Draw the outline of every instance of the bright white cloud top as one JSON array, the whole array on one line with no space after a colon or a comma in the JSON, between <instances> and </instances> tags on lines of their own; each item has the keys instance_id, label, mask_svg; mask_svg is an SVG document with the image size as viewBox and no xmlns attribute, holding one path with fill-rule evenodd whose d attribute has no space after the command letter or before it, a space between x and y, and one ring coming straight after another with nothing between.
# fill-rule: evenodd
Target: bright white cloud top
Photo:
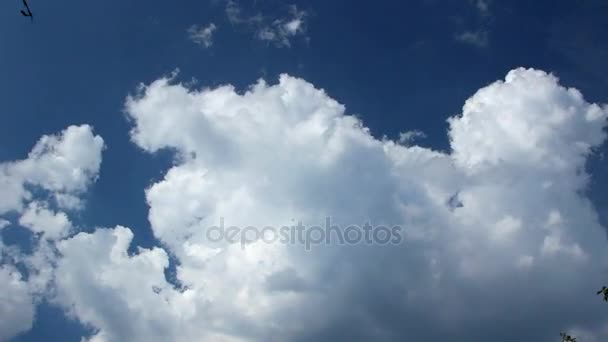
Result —
<instances>
[{"instance_id":1,"label":"bright white cloud top","mask_svg":"<svg viewBox=\"0 0 608 342\"><path fill-rule=\"evenodd\" d=\"M446 153L374 138L357 118L345 114L345 107L306 81L283 74L275 86L260 81L241 94L231 86L195 90L164 77L142 88L141 93L126 100L126 111L133 122L132 141L150 154L165 148L175 151L176 162L163 179L146 189L151 227L164 248L141 249L133 255L127 252L134 232L121 226L62 238L70 232L68 221L28 194L22 184L33 183L53 192L78 196L97 174L103 141L86 126L69 128L59 137L44 137L26 161L2 164L0 181L12 195L3 197L0 208L24 212L21 224L37 232L43 231L60 252L51 263L39 265L52 274L52 289L45 294L83 323L94 328L91 341L175 341L320 340L335 337L386 340L415 336L421 340L505 340L531 321L536 322L538 342L556 335L560 329L576 329L590 341L605 340L608 319L604 305L593 296L608 274L606 233L584 192L588 179L584 161L603 140L608 108L587 103L577 90L561 87L554 76L533 69L515 69L502 80L483 88L466 101L462 115L449 119L452 152ZM310 224L322 224L328 215L341 227L370 220L375 224L401 224L407 233L402 244L386 246L318 246L308 253L301 246L259 241L246 245L207 242L204 229L225 219L227 225L245 226L292 225L294 219ZM0 324L0 338L11 336L31 326L33 307L29 282L22 280L8 262L0 270L1 285L13 296L0 302L0 312L7 312L13 324ZM176 255L178 286L166 280L164 271L169 265L168 254Z\"/></svg>"}]
</instances>

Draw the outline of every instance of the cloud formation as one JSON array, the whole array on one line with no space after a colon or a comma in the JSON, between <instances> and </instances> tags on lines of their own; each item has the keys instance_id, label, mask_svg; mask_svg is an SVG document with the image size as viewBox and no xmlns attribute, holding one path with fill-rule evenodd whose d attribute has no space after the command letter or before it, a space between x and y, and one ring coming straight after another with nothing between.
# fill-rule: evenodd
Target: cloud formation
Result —
<instances>
[{"instance_id":1,"label":"cloud formation","mask_svg":"<svg viewBox=\"0 0 608 342\"><path fill-rule=\"evenodd\" d=\"M98 136L93 136L90 126L84 125L82 126L70 126L60 135L44 135L37 143L29 154L27 159L0 164L0 183L4 189L3 194L0 198L0 215L10 211L20 211L23 207L23 203L32 197L32 193L28 190L29 186L37 187L50 193L61 205L65 205L70 196L81 194L97 176L101 160L101 151L103 147L103 140Z\"/></svg>"},{"instance_id":2,"label":"cloud formation","mask_svg":"<svg viewBox=\"0 0 608 342\"><path fill-rule=\"evenodd\" d=\"M399 136L398 142L402 144L408 145L413 143L417 140L419 139L423 139L427 137L425 133L419 130L410 130L412 131L408 131L400 133Z\"/></svg>"},{"instance_id":3,"label":"cloud formation","mask_svg":"<svg viewBox=\"0 0 608 342\"><path fill-rule=\"evenodd\" d=\"M255 33L255 38L264 41L269 42L278 47L287 47L291 46L291 39L299 35L306 37L306 20L308 16L307 11L298 10L297 6L294 4L288 6L288 14L284 17L278 17L274 18L258 14L248 16L243 14L242 8L234 0L229 0L226 5L225 12L230 23L236 26L242 26Z\"/></svg>"},{"instance_id":4,"label":"cloud formation","mask_svg":"<svg viewBox=\"0 0 608 342\"><path fill-rule=\"evenodd\" d=\"M487 30L480 29L476 31L466 31L459 33L454 36L454 39L459 42L482 48L487 46L489 42L489 34Z\"/></svg>"},{"instance_id":5,"label":"cloud formation","mask_svg":"<svg viewBox=\"0 0 608 342\"><path fill-rule=\"evenodd\" d=\"M450 153L374 138L364 124L322 90L303 80L283 74L273 86L261 80L242 93L230 85L194 90L165 77L153 82L126 100L126 111L133 123L131 140L149 154L166 148L176 153L176 164L146 190L151 228L163 247L128 252L134 232L122 226L73 235L55 243L61 256L55 262L52 300L85 325L95 328L90 341L139 341L394 340L509 341L520 339L549 342L562 330L576 331L590 341L604 341L608 319L605 306L593 295L608 273L606 235L589 200L582 195L588 181L584 161L605 138L607 107L588 103L577 90L560 86L556 77L535 69L514 69L502 80L482 88L467 100L460 115L449 119ZM290 225L296 220L322 225L328 215L339 227L366 222L407 227L404 243L392 246L323 246L307 253L303 246L254 242L243 248L237 244L207 242L203 230L224 218L227 225L245 226ZM171 253L178 261L175 281L164 277ZM32 205L26 210L43 212L44 206ZM20 283L13 280L13 292L19 293ZM7 270L0 277L11 278Z\"/></svg>"},{"instance_id":6,"label":"cloud formation","mask_svg":"<svg viewBox=\"0 0 608 342\"><path fill-rule=\"evenodd\" d=\"M473 0L471 1L478 11L481 16L486 16L490 15L490 8L491 0Z\"/></svg>"},{"instance_id":7,"label":"cloud formation","mask_svg":"<svg viewBox=\"0 0 608 342\"><path fill-rule=\"evenodd\" d=\"M23 281L21 276L15 268L2 265L0 269L0 314L3 318L0 322L0 340L7 340L21 332L31 329L34 318L34 313L35 309L26 282Z\"/></svg>"},{"instance_id":8,"label":"cloud formation","mask_svg":"<svg viewBox=\"0 0 608 342\"><path fill-rule=\"evenodd\" d=\"M0 231L19 228L11 225L17 224L31 232L33 245L31 254L22 251L16 246L8 246L4 244L0 234L0 314L3 318L0 324L0 340L5 340L31 328L34 318L35 304L40 297L47 294L47 286L51 280L53 270L52 261L55 257L52 247L54 241L66 237L73 226L64 210L74 210L82 208L80 197L97 177L99 170L104 143L102 138L94 135L89 125L69 127L57 135L44 135L36 144L26 159L0 163L0 183L3 192L0 198ZM19 217L18 222L11 222L2 215L15 215ZM25 275L15 266L20 265L26 269Z\"/></svg>"},{"instance_id":9,"label":"cloud formation","mask_svg":"<svg viewBox=\"0 0 608 342\"><path fill-rule=\"evenodd\" d=\"M459 29L457 33L453 36L454 40L460 43L467 44L474 47L481 48L487 47L490 42L490 34L493 19L490 7L493 1L489 0L470 0L471 5L474 7L477 13L477 20L476 28L472 29Z\"/></svg>"},{"instance_id":10,"label":"cloud formation","mask_svg":"<svg viewBox=\"0 0 608 342\"><path fill-rule=\"evenodd\" d=\"M202 26L192 25L188 30L188 34L190 39L195 43L206 48L212 47L213 43L213 33L217 30L217 26L213 23L206 26Z\"/></svg>"},{"instance_id":11,"label":"cloud formation","mask_svg":"<svg viewBox=\"0 0 608 342\"><path fill-rule=\"evenodd\" d=\"M271 42L279 46L285 46L289 47L291 45L290 40L293 37L297 35L305 34L305 19L307 15L305 11L299 11L295 5L291 5L289 8L289 17L274 20L271 25L265 25L258 30L257 34L257 38L261 40Z\"/></svg>"}]
</instances>

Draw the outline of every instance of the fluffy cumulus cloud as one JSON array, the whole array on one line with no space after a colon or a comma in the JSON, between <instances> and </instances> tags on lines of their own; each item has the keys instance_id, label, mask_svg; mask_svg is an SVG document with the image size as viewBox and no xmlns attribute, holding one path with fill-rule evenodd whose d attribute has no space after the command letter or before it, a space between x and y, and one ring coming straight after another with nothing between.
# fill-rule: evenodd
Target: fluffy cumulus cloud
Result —
<instances>
[{"instance_id":1,"label":"fluffy cumulus cloud","mask_svg":"<svg viewBox=\"0 0 608 342\"><path fill-rule=\"evenodd\" d=\"M19 224L32 230L32 231L42 233L45 237L53 239L61 238L68 234L71 227L71 224L67 216L64 212L55 213L49 210L42 203L32 201L19 220Z\"/></svg>"},{"instance_id":2,"label":"fluffy cumulus cloud","mask_svg":"<svg viewBox=\"0 0 608 342\"><path fill-rule=\"evenodd\" d=\"M151 228L163 247L130 249L134 232L121 226L63 237L65 222L45 206L34 203L22 208L48 220L57 239L52 301L93 330L90 341L275 341L344 340L505 341L521 340L554 341L560 330L573 331L591 341L604 341L607 336L608 312L594 292L606 281L608 262L605 233L589 200L583 196L587 184L586 159L603 140L608 108L586 102L578 91L560 86L555 76L531 69L515 69L501 80L479 90L467 100L460 115L449 119L450 152L441 152L409 144L374 138L358 119L346 114L345 107L308 82L284 74L273 86L261 80L242 93L229 86L194 90L164 77L142 88L140 93L127 99L126 110L133 123L131 140L149 154L166 148L176 153L175 165L146 190ZM316 245L310 251L298 243L269 243L259 239L243 244L209 240L209 227L218 225L242 227L289 226L300 220L307 226L323 224L328 216L339 230L351 224L401 225L403 241L397 244ZM7 269L0 277L10 279L17 294L22 280ZM174 276L166 277L171 255L177 260ZM36 228L36 220L23 220Z\"/></svg>"},{"instance_id":3,"label":"fluffy cumulus cloud","mask_svg":"<svg viewBox=\"0 0 608 342\"><path fill-rule=\"evenodd\" d=\"M27 283L23 281L18 271L11 267L2 265L0 268L0 314L3 318L0 321L0 340L4 341L23 331L30 330L34 317L34 307Z\"/></svg>"},{"instance_id":4,"label":"fluffy cumulus cloud","mask_svg":"<svg viewBox=\"0 0 608 342\"><path fill-rule=\"evenodd\" d=\"M101 154L104 144L102 138L93 134L90 126L84 125L82 126L70 126L59 135L44 135L36 144L26 159L17 161L0 163L0 183L4 192L0 199L0 214L12 211L19 211L23 209L24 202L32 198L31 187L50 192L61 205L75 200L64 201L85 191L90 182L96 178L101 161Z\"/></svg>"},{"instance_id":5,"label":"fluffy cumulus cloud","mask_svg":"<svg viewBox=\"0 0 608 342\"><path fill-rule=\"evenodd\" d=\"M98 175L104 143L101 137L94 135L90 126L69 126L58 135L44 135L36 144L26 159L0 163L0 181L2 192L0 199L0 233L8 230L25 229L31 232L33 245L30 252L26 252L17 245L5 245L0 237L0 315L2 319L0 323L0 340L5 340L31 328L33 323L36 301L47 294L48 286L52 278L53 264L56 257L54 250L54 242L69 235L72 228L67 212L82 208L81 196ZM12 223L8 218L16 216L19 219Z\"/></svg>"},{"instance_id":6,"label":"fluffy cumulus cloud","mask_svg":"<svg viewBox=\"0 0 608 342\"><path fill-rule=\"evenodd\" d=\"M306 81L283 75L275 86L260 81L242 94L229 85L213 89L191 90L166 78L154 82L126 103L134 124L131 140L149 153L168 148L176 152L178 163L146 191L152 231L168 250L142 250L130 256L127 251L133 233L124 227L78 235L59 244L63 257L57 268L58 301L83 322L98 328L92 340L193 340L248 340L401 339L408 335L425 340L512 340L519 337L549 342L559 330L571 329L598 341L605 337L606 311L592 295L607 273L605 234L589 201L580 194L586 185L585 159L602 140L607 109L586 102L578 91L561 87L556 78L541 71L516 69L500 81L481 89L466 102L462 115L450 119L451 153L444 153L375 138L338 103ZM399 224L406 228L404 243L390 246L319 246L308 253L302 246L258 241L245 245L209 242L205 229L220 222L237 226L291 225L294 218L310 224L320 224L327 215L340 227L369 220L377 224ZM169 283L162 272L168 265L167 251L179 259L175 282ZM87 256L94 253L94 266Z\"/></svg>"}]
</instances>

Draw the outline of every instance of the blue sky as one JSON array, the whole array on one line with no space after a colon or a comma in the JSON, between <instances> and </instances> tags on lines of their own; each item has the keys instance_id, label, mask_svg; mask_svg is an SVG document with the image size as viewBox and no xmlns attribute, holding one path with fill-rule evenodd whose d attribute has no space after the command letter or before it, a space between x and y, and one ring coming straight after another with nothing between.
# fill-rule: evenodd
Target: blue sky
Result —
<instances>
[{"instance_id":1,"label":"blue sky","mask_svg":"<svg viewBox=\"0 0 608 342\"><path fill-rule=\"evenodd\" d=\"M601 1L448 1L375 2L327 1L284 2L269 0L227 2L222 0L166 2L74 1L55 2L30 0L34 23L20 16L21 2L14 0L0 4L0 58L2 121L0 128L0 160L4 162L23 160L42 135L55 134L72 125L90 125L104 142L103 158L95 179L82 195L87 207L68 216L76 230L93 233L96 227L128 226L134 235L129 252L136 253L136 247L164 246L171 258L180 259L169 238L157 240L149 219L150 201L144 190L163 180L170 167L181 163L169 148L155 152L154 146L167 146L185 154L190 149L142 137L138 143L130 131L141 124L142 116L126 106L127 96L137 94L140 83L147 85L180 70L171 82L193 84L192 89L212 88L231 83L240 94L261 77L274 86L283 72L309 83L346 107L345 114L358 116L376 140L398 140L401 132L420 130L426 137L415 141L419 146L449 154L455 147L450 145L448 119L463 112L463 104L479 90L501 79L516 67L535 68L558 76L560 85L578 89L589 103L608 103L608 83L606 79L608 50L607 5ZM106 329L108 340L118 337L142 338L134 328L124 335L111 323L96 324L93 318L77 312L68 319L60 305L47 305L48 296L43 295L32 328L13 338L17 341L36 341L53 337L71 342ZM417 312L379 304L391 298L388 284L350 288L345 297L358 303L362 314L384 320L379 329L367 320L360 326L389 331L383 338L389 340L402 335L399 326ZM600 223L608 223L607 181L606 145L602 140L585 164L591 179L577 191L591 199ZM569 329L569 325L599 339L602 324L595 322L589 327L551 317L528 326L522 322L513 323L528 340L551 341L539 329ZM292 340L316 340L365 336L333 316L308 334L275 335ZM19 210L4 214L12 223L1 231L4 244L26 247L29 237L24 227L18 228ZM278 27L297 17L294 13L302 14L302 26L285 41L259 39L260 29L267 27L282 35ZM469 335L448 325L441 332L451 332L454 341L486 340L490 336L509 338L502 329L482 329ZM223 326L222 334L255 340L268 333L265 328L240 322L240 329L252 331L251 337ZM209 45L194 42L188 31L192 26L207 27L212 22L215 26ZM420 327L411 330L427 341L439 341L447 335L419 332ZM328 176L328 184L342 190L339 180ZM476 295L463 281L463 297ZM228 8L238 8L238 18L231 17ZM579 299L587 295L567 291L563 292ZM354 194L335 195L337 203ZM369 217L381 216L382 209L370 212ZM548 269L543 269L547 279L554 279ZM551 146L570 146L561 140ZM139 94L141 103L152 96ZM313 103L317 98L307 100L303 94L303 103ZM337 284L348 278L335 278ZM170 274L176 266L172 259ZM371 190L383 188L383 182Z\"/></svg>"}]
</instances>

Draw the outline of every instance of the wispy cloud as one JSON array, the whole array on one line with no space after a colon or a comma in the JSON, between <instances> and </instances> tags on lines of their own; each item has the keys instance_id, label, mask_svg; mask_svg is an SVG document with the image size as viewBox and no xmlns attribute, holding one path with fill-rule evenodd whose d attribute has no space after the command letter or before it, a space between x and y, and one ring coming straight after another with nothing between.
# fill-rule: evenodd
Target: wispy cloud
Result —
<instances>
[{"instance_id":1,"label":"wispy cloud","mask_svg":"<svg viewBox=\"0 0 608 342\"><path fill-rule=\"evenodd\" d=\"M468 28L461 27L455 31L457 32L453 37L455 41L475 47L480 48L484 48L488 46L490 42L490 28L492 20L492 15L491 10L492 0L469 0L469 3L476 14L475 24L474 24ZM466 24L462 21L461 25ZM467 25L471 25L471 23L466 23Z\"/></svg>"},{"instance_id":2,"label":"wispy cloud","mask_svg":"<svg viewBox=\"0 0 608 342\"><path fill-rule=\"evenodd\" d=\"M489 42L489 31L482 29L475 31L466 31L459 33L454 36L454 39L459 42L482 48L487 46Z\"/></svg>"},{"instance_id":3,"label":"wispy cloud","mask_svg":"<svg viewBox=\"0 0 608 342\"><path fill-rule=\"evenodd\" d=\"M419 130L411 130L409 131L403 132L399 134L399 137L398 142L404 145L409 145L416 141L416 140L423 139L427 137L425 133Z\"/></svg>"},{"instance_id":4,"label":"wispy cloud","mask_svg":"<svg viewBox=\"0 0 608 342\"><path fill-rule=\"evenodd\" d=\"M295 36L301 34L305 34L305 20L307 13L304 11L299 11L295 5L290 5L289 16L283 18L274 20L273 25L267 25L263 27L258 31L257 36L258 39L271 42L279 46L290 46L290 39Z\"/></svg>"},{"instance_id":5,"label":"wispy cloud","mask_svg":"<svg viewBox=\"0 0 608 342\"><path fill-rule=\"evenodd\" d=\"M306 19L308 15L306 11L300 10L293 4L288 7L288 14L283 17L269 17L259 13L248 15L244 14L242 9L237 2L231 0L227 2L225 10L228 19L231 24L240 26L244 26L254 33L254 38L271 43L279 47L287 47L291 46L291 39L297 35L305 36L306 32Z\"/></svg>"},{"instance_id":6,"label":"wispy cloud","mask_svg":"<svg viewBox=\"0 0 608 342\"><path fill-rule=\"evenodd\" d=\"M217 30L217 26L213 23L211 23L205 27L201 26L193 25L188 29L189 38L194 42L199 45L208 48L213 45L213 33Z\"/></svg>"},{"instance_id":7,"label":"wispy cloud","mask_svg":"<svg viewBox=\"0 0 608 342\"><path fill-rule=\"evenodd\" d=\"M239 4L232 0L227 1L225 11L227 16L230 23L235 24L250 24L259 23L263 21L264 19L262 15L258 13L258 14L247 16L243 15L243 11Z\"/></svg>"},{"instance_id":8,"label":"wispy cloud","mask_svg":"<svg viewBox=\"0 0 608 342\"><path fill-rule=\"evenodd\" d=\"M477 9L481 16L488 16L491 14L490 10L490 6L491 0L473 0L472 2Z\"/></svg>"}]
</instances>

